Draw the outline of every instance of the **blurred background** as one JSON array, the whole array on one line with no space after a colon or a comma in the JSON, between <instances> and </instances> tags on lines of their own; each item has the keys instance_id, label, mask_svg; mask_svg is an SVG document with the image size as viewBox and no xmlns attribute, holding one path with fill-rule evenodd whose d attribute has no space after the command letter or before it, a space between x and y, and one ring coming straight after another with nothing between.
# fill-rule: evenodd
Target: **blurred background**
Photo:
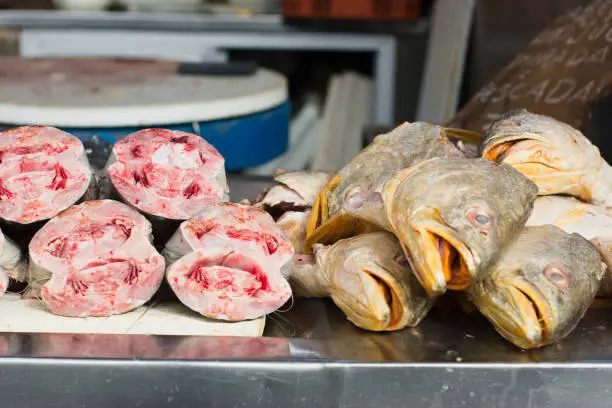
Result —
<instances>
[{"instance_id":1,"label":"blurred background","mask_svg":"<svg viewBox=\"0 0 612 408\"><path fill-rule=\"evenodd\" d=\"M277 168L296 169L308 167L337 170L378 133L404 121L424 120L443 124L547 25L558 15L587 1L575 0L199 0L0 0L0 56L25 59L48 57L142 58L191 64L206 63L218 73L203 75L203 96L201 120L186 114L184 121L176 116L143 122L135 112L133 123L128 123L135 95L143 95L142 86L155 87L155 83L123 84L132 96L125 106L125 119L89 127L81 120L52 123L83 135L101 135L108 143L138 127L173 127L191 130L208 139L226 156L230 171L266 175ZM44 106L64 111L58 117L70 117L70 103L59 101L60 96L31 91L23 98L4 92L0 85L0 109L8 98L30 106ZM139 105L169 103L161 93L184 92L180 86L153 90L137 101ZM219 72L237 62L248 63L280 75L268 77L248 72L237 73ZM18 106L13 113L0 114L0 122L7 126L23 124ZM235 109L226 115L213 107L216 97L220 101L231 99ZM56 87L70 86L70 74ZM61 96L70 100L72 88ZM96 97L101 108L108 102Z\"/></svg>"}]
</instances>

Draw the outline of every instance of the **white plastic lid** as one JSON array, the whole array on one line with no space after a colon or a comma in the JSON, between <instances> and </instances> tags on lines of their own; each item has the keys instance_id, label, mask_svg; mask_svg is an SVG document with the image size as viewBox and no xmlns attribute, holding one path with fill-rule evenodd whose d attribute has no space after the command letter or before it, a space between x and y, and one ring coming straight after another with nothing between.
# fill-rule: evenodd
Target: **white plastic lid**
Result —
<instances>
[{"instance_id":1,"label":"white plastic lid","mask_svg":"<svg viewBox=\"0 0 612 408\"><path fill-rule=\"evenodd\" d=\"M100 58L0 58L0 123L23 125L43 124L48 126L86 128L97 127L137 127L210 121L261 112L279 105L288 99L287 82L284 76L266 69L259 69L254 75L245 77L181 76L176 74L177 64L173 62Z\"/></svg>"}]
</instances>

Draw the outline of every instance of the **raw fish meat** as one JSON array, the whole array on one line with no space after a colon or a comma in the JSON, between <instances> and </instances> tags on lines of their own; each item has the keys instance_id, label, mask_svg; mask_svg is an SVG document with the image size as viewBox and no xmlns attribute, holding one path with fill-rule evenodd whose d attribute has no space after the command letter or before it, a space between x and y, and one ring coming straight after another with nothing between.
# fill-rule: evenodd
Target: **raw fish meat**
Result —
<instances>
[{"instance_id":1,"label":"raw fish meat","mask_svg":"<svg viewBox=\"0 0 612 408\"><path fill-rule=\"evenodd\" d=\"M6 130L0 133L0 219L21 224L27 224L49 219L78 202L88 191L91 184L96 184L88 162L82 142L76 137L55 128L38 126L28 126Z\"/></svg>"},{"instance_id":2,"label":"raw fish meat","mask_svg":"<svg viewBox=\"0 0 612 408\"><path fill-rule=\"evenodd\" d=\"M106 167L111 182L123 201L135 207L144 213L168 219L185 220L197 214L203 206L228 200L228 190L224 166L224 159L216 149L199 136L185 132L160 129L146 129L130 135L115 144Z\"/></svg>"},{"instance_id":3,"label":"raw fish meat","mask_svg":"<svg viewBox=\"0 0 612 408\"><path fill-rule=\"evenodd\" d=\"M163 252L168 264L167 279L171 287L183 304L203 315L215 319L235 321L258 318L274 311L284 304L291 296L291 290L285 276L289 272L294 251L289 240L277 226L271 216L262 210L246 205L230 203L219 203L204 210L197 216L183 223L168 243Z\"/></svg>"},{"instance_id":4,"label":"raw fish meat","mask_svg":"<svg viewBox=\"0 0 612 408\"><path fill-rule=\"evenodd\" d=\"M55 314L72 317L107 316L128 312L146 303L157 291L163 280L165 265L164 259L151 244L152 236L151 224L146 218L125 204L111 200L87 201L64 211L44 225L35 235L30 244L29 288L30 296L40 296L47 308Z\"/></svg>"}]
</instances>

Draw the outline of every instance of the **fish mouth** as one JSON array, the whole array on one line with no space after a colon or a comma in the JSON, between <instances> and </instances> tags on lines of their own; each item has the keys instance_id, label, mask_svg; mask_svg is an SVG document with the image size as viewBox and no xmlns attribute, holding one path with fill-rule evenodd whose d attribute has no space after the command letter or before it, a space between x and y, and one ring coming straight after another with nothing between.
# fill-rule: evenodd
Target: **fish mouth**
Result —
<instances>
[{"instance_id":1,"label":"fish mouth","mask_svg":"<svg viewBox=\"0 0 612 408\"><path fill-rule=\"evenodd\" d=\"M551 149L546 142L535 137L525 137L525 135L504 138L487 146L483 151L482 157L496 163L505 163L510 165L523 174L529 176L533 176L548 175L560 171L551 163L555 160L551 153Z\"/></svg>"},{"instance_id":2,"label":"fish mouth","mask_svg":"<svg viewBox=\"0 0 612 408\"><path fill-rule=\"evenodd\" d=\"M502 336L518 347L524 349L538 348L547 344L555 321L550 305L540 291L530 284L520 279L503 279L494 285L497 289L498 296L491 296L485 290L475 291L475 298L480 310Z\"/></svg>"},{"instance_id":3,"label":"fish mouth","mask_svg":"<svg viewBox=\"0 0 612 408\"><path fill-rule=\"evenodd\" d=\"M375 331L393 331L404 327L405 313L401 300L394 287L394 282L388 280L384 273L379 273L376 268L362 268L361 290L355 292L334 288L330 290L332 299L355 325L366 330Z\"/></svg>"},{"instance_id":4,"label":"fish mouth","mask_svg":"<svg viewBox=\"0 0 612 408\"><path fill-rule=\"evenodd\" d=\"M385 324L383 330L394 330L394 327L402 320L401 303L392 287L392 285L381 276L375 273L374 271L365 269L364 272L370 276L382 295L380 301L381 305L383 304L387 306L374 315L380 320L385 321Z\"/></svg>"},{"instance_id":5,"label":"fish mouth","mask_svg":"<svg viewBox=\"0 0 612 408\"><path fill-rule=\"evenodd\" d=\"M414 251L411 258L415 264L413 268L417 277L429 295L434 296L443 294L447 289L456 290L464 290L470 287L474 273L474 258L469 248L457 237L456 233L452 228L441 222L425 222L414 230L418 249ZM406 254L409 253L405 247Z\"/></svg>"}]
</instances>

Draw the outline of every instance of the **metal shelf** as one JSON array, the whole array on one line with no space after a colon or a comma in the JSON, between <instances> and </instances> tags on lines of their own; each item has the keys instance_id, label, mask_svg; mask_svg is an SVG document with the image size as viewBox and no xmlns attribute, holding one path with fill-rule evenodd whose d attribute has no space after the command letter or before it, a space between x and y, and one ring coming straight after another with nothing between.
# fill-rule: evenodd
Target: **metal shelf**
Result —
<instances>
[{"instance_id":1,"label":"metal shelf","mask_svg":"<svg viewBox=\"0 0 612 408\"><path fill-rule=\"evenodd\" d=\"M232 49L241 50L280 50L358 52L371 52L374 56L374 72L375 100L373 104L373 120L375 124L388 125L393 123L395 94L396 38L392 34L310 31L284 24L282 17L275 15L262 15L242 18L234 15L201 15L161 13L85 12L29 11L0 11L0 28L21 29L21 55L29 57L52 56L124 56L198 59L205 55ZM416 31L424 30L423 25L418 22L414 25Z\"/></svg>"}]
</instances>

